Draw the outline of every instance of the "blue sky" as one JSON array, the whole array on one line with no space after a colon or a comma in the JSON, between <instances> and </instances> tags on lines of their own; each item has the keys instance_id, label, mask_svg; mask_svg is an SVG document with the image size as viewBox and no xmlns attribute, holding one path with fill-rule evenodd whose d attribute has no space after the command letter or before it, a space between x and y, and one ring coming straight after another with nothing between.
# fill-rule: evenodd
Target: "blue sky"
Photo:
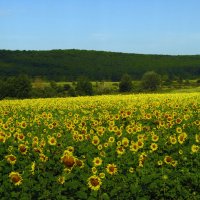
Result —
<instances>
[{"instance_id":1,"label":"blue sky","mask_svg":"<svg viewBox=\"0 0 200 200\"><path fill-rule=\"evenodd\" d=\"M0 49L23 50L39 50L62 49L77 49L98 50L135 53L180 55L183 54L200 54L200 0L0 0Z\"/></svg>"}]
</instances>

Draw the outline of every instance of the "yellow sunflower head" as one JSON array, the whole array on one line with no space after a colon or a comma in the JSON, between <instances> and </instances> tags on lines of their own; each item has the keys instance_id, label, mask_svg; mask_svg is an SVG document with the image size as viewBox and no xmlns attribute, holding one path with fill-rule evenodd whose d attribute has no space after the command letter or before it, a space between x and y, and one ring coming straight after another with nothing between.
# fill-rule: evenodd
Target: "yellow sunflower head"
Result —
<instances>
[{"instance_id":1,"label":"yellow sunflower head","mask_svg":"<svg viewBox=\"0 0 200 200\"><path fill-rule=\"evenodd\" d=\"M93 160L94 167L95 166L100 166L102 163L102 159L99 157L95 157Z\"/></svg>"},{"instance_id":2,"label":"yellow sunflower head","mask_svg":"<svg viewBox=\"0 0 200 200\"><path fill-rule=\"evenodd\" d=\"M92 176L88 178L88 184L89 188L91 188L93 190L99 190L101 185L102 185L102 182L99 176L93 175Z\"/></svg>"},{"instance_id":3,"label":"yellow sunflower head","mask_svg":"<svg viewBox=\"0 0 200 200\"><path fill-rule=\"evenodd\" d=\"M17 161L16 156L15 156L11 154L6 156L5 157L8 163L11 163L9 164L14 165L16 162Z\"/></svg>"},{"instance_id":4,"label":"yellow sunflower head","mask_svg":"<svg viewBox=\"0 0 200 200\"><path fill-rule=\"evenodd\" d=\"M9 175L9 177L12 183L15 183L13 184L17 186L21 184L23 179L22 180L22 176L17 172L11 172Z\"/></svg>"},{"instance_id":5,"label":"yellow sunflower head","mask_svg":"<svg viewBox=\"0 0 200 200\"><path fill-rule=\"evenodd\" d=\"M106 170L109 174L113 175L117 173L118 170L116 165L114 164L108 164L106 168Z\"/></svg>"}]
</instances>

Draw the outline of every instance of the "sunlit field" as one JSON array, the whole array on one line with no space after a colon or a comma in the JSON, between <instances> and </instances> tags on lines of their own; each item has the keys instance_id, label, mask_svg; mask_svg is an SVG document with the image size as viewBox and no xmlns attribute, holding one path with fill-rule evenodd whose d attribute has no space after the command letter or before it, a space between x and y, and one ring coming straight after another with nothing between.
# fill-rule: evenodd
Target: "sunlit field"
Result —
<instances>
[{"instance_id":1,"label":"sunlit field","mask_svg":"<svg viewBox=\"0 0 200 200\"><path fill-rule=\"evenodd\" d=\"M65 200L87 199L92 200L99 199L103 200L116 199L122 200L139 199L185 199L196 200L200 199L200 157L199 153L200 135L200 93L180 93L176 94L153 94L121 95L86 97L21 100L0 100L0 200L21 199L25 200L34 199L52 199Z\"/></svg>"}]
</instances>

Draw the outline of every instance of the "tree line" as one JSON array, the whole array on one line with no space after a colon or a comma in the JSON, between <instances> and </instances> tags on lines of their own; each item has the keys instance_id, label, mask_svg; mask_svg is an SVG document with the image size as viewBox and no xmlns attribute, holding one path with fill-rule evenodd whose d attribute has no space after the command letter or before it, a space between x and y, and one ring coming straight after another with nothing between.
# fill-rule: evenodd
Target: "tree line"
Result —
<instances>
[{"instance_id":1,"label":"tree line","mask_svg":"<svg viewBox=\"0 0 200 200\"><path fill-rule=\"evenodd\" d=\"M63 81L76 81L78 77L83 76L87 77L92 81L120 81L123 74L128 73L133 80L141 80L144 73L148 71L154 71L158 73L162 76L170 80L183 79L191 79L198 78L200 74L200 55L186 56L153 55L119 53L98 51L74 50L62 50L40 51L20 51L0 50L0 77L17 76L21 74L26 74L32 78L39 76L46 80Z\"/></svg>"},{"instance_id":2,"label":"tree line","mask_svg":"<svg viewBox=\"0 0 200 200\"><path fill-rule=\"evenodd\" d=\"M140 83L137 87L129 74L123 74L119 82L113 82L111 86L107 86L102 82L92 82L86 77L82 76L78 78L75 82L65 83L61 84L61 85L54 81L46 82L40 78L32 79L26 75L22 75L0 79L0 99L11 98L17 99L32 98L39 98L62 97L88 96L97 95L108 94L125 93L129 93L152 92L157 91L161 89L163 85L170 85L167 79L163 80L161 75L153 71L148 71L142 75L142 79L138 82ZM196 80L196 86L200 85L200 80ZM190 84L186 79L185 84ZM183 80L176 80L180 83Z\"/></svg>"}]
</instances>

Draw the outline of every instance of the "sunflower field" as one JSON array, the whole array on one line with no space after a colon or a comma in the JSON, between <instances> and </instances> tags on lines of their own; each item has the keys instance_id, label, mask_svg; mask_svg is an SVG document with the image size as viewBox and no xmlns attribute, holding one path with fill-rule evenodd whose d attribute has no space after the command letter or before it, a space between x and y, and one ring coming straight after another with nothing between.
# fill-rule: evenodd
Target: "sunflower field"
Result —
<instances>
[{"instance_id":1,"label":"sunflower field","mask_svg":"<svg viewBox=\"0 0 200 200\"><path fill-rule=\"evenodd\" d=\"M94 200L99 199L103 200L116 199L120 200L177 199L183 199L196 200L200 199L200 99L200 93L182 94L153 94L119 95L87 97L40 99L16 100L6 100L0 101L0 200L7 200L13 199L20 200L33 200L37 199L44 200L74 200L83 199Z\"/></svg>"}]
</instances>

